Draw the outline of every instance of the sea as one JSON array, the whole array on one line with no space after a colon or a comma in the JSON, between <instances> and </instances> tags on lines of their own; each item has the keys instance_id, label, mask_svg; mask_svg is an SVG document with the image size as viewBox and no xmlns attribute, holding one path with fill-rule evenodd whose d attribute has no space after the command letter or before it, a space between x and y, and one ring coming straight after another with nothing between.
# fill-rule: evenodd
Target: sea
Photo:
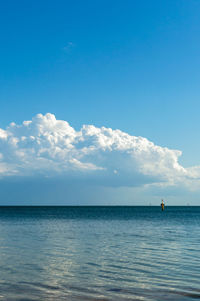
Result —
<instances>
[{"instance_id":1,"label":"sea","mask_svg":"<svg viewBox=\"0 0 200 301\"><path fill-rule=\"evenodd\" d=\"M181 301L200 299L200 207L185 206L185 207L166 206L163 212L159 206L130 206L97 207L93 206L71 207L20 207L0 207L0 300L19 300L23 301L42 300L92 301L153 300L162 301L166 300Z\"/></svg>"}]
</instances>

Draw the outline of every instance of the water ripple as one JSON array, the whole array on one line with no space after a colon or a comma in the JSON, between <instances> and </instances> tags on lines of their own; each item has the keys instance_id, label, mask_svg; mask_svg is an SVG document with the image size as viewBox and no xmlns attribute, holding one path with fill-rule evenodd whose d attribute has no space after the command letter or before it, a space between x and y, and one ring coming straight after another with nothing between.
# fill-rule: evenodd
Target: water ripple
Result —
<instances>
[{"instance_id":1,"label":"water ripple","mask_svg":"<svg viewBox=\"0 0 200 301\"><path fill-rule=\"evenodd\" d=\"M134 207L106 208L92 207L86 208L53 208L34 208L0 209L0 300L12 301L21 300L34 300L103 301L148 300L159 301L185 301L200 299L200 254L199 250L200 236L200 208L169 208L163 215L158 208L138 208Z\"/></svg>"}]
</instances>

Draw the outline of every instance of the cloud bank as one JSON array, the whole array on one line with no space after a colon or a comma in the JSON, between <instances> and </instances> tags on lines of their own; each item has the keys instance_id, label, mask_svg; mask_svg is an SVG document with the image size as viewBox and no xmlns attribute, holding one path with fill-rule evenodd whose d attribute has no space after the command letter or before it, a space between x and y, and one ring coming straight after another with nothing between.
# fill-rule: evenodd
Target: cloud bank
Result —
<instances>
[{"instance_id":1,"label":"cloud bank","mask_svg":"<svg viewBox=\"0 0 200 301\"><path fill-rule=\"evenodd\" d=\"M38 114L30 121L25 121L20 125L12 123L5 129L0 129L0 180L11 177L29 177L60 178L70 180L88 181L97 185L116 187L126 186L132 187L148 185L156 185L165 186L182 185L195 187L199 187L199 167L195 167L187 169L180 165L178 161L181 151L158 146L146 138L133 136L121 131L103 127L98 128L93 125L83 125L80 131L76 131L67 121L57 120L53 114L47 113L46 115Z\"/></svg>"}]
</instances>

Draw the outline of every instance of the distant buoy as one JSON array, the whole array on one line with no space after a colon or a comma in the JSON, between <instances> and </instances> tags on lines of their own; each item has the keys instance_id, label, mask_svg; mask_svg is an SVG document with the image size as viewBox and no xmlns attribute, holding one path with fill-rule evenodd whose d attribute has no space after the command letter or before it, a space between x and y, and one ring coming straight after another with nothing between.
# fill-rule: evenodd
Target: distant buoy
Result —
<instances>
[{"instance_id":1,"label":"distant buoy","mask_svg":"<svg viewBox=\"0 0 200 301\"><path fill-rule=\"evenodd\" d=\"M164 211L165 207L164 202L162 199L161 206L162 211Z\"/></svg>"}]
</instances>

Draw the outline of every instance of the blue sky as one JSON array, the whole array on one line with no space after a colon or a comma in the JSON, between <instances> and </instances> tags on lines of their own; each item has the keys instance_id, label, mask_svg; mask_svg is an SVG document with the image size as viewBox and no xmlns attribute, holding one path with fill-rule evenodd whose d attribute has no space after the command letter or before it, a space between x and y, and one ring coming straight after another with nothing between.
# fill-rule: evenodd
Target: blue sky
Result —
<instances>
[{"instance_id":1,"label":"blue sky","mask_svg":"<svg viewBox=\"0 0 200 301\"><path fill-rule=\"evenodd\" d=\"M25 120L30 120L39 113L45 114L49 112L55 115L57 120L66 120L75 129L79 131L83 124L91 124L98 128L103 126L120 130L134 136L142 136L162 147L181 150L183 154L179 159L179 163L185 167L198 166L200 149L199 132L200 91L199 87L200 69L199 53L200 49L200 1L68 1L8 1L1 4L0 17L0 34L1 38L0 57L0 128L5 129L11 121L20 124ZM182 190L178 187L176 194ZM117 192L112 190L109 195ZM140 198L140 191L136 197Z\"/></svg>"}]
</instances>

